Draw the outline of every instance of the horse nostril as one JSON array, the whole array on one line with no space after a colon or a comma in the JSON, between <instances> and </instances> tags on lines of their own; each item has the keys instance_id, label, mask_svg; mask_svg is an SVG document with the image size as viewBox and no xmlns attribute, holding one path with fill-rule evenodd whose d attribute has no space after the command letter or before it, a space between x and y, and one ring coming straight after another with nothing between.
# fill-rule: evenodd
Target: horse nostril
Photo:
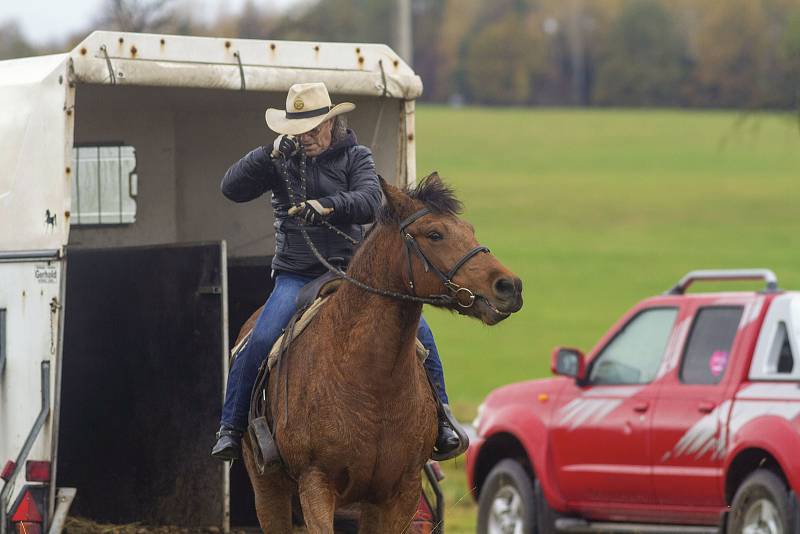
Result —
<instances>
[{"instance_id":1,"label":"horse nostril","mask_svg":"<svg viewBox=\"0 0 800 534\"><path fill-rule=\"evenodd\" d=\"M516 282L508 278L498 278L494 284L494 290L497 296L501 298L508 298L513 297L516 293Z\"/></svg>"}]
</instances>

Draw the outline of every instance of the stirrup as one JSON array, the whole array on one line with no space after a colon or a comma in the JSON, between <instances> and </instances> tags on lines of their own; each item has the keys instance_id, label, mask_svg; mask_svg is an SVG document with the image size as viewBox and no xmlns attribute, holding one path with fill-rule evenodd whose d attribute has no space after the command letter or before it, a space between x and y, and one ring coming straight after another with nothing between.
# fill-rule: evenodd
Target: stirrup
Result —
<instances>
[{"instance_id":1,"label":"stirrup","mask_svg":"<svg viewBox=\"0 0 800 534\"><path fill-rule=\"evenodd\" d=\"M443 453L433 451L430 459L437 461L443 461L451 459L461 455L469 448L469 438L465 430L453 416L448 405L444 404L438 399L438 395L436 395L438 404L441 411L440 417L444 418L450 427L458 437L460 445L451 451Z\"/></svg>"},{"instance_id":2,"label":"stirrup","mask_svg":"<svg viewBox=\"0 0 800 534\"><path fill-rule=\"evenodd\" d=\"M263 475L267 467L273 464L278 463L281 459L280 454L269 427L265 416L260 416L251 420L249 424L248 431L250 438L251 446L254 457L254 463L259 474Z\"/></svg>"}]
</instances>

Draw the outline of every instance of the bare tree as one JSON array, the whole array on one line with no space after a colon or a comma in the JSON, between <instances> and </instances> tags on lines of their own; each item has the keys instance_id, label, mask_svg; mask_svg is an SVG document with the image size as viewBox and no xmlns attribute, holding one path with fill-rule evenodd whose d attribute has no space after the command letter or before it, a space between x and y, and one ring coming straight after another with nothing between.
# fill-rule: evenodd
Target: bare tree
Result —
<instances>
[{"instance_id":1,"label":"bare tree","mask_svg":"<svg viewBox=\"0 0 800 534\"><path fill-rule=\"evenodd\" d=\"M16 21L12 20L0 24L0 60L29 56L36 53L35 48L26 39Z\"/></svg>"},{"instance_id":2,"label":"bare tree","mask_svg":"<svg viewBox=\"0 0 800 534\"><path fill-rule=\"evenodd\" d=\"M99 24L106 28L132 32L150 32L163 30L175 25L176 19L175 11L173 7L173 0L106 0L102 14L98 20Z\"/></svg>"}]
</instances>

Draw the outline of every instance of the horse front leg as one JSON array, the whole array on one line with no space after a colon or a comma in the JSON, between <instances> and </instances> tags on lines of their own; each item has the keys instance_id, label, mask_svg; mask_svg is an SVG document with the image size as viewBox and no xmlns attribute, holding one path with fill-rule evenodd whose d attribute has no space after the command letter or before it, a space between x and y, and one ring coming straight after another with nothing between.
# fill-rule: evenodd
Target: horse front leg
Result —
<instances>
[{"instance_id":1,"label":"horse front leg","mask_svg":"<svg viewBox=\"0 0 800 534\"><path fill-rule=\"evenodd\" d=\"M305 521L309 534L333 534L334 530L333 526L336 501L335 493L326 475L320 471L312 468L302 474L299 480L299 495Z\"/></svg>"},{"instance_id":2,"label":"horse front leg","mask_svg":"<svg viewBox=\"0 0 800 534\"><path fill-rule=\"evenodd\" d=\"M379 528L376 532L395 533L407 533L411 532L411 525L414 518L421 493L421 482L418 474L415 480L406 482L398 495L393 499L383 505L381 512L381 524Z\"/></svg>"},{"instance_id":3,"label":"horse front leg","mask_svg":"<svg viewBox=\"0 0 800 534\"><path fill-rule=\"evenodd\" d=\"M250 448L249 436L245 435L242 443L244 464L253 488L256 512L262 531L267 534L286 534L292 532L292 497L296 489L294 482L287 476L282 468L276 467L269 468L262 476L258 474Z\"/></svg>"}]
</instances>

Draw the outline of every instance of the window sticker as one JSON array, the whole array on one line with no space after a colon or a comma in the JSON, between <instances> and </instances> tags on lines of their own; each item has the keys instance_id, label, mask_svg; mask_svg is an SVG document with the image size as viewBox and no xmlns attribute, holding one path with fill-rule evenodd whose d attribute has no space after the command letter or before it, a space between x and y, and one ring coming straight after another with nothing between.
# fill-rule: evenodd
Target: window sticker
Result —
<instances>
[{"instance_id":1,"label":"window sticker","mask_svg":"<svg viewBox=\"0 0 800 534\"><path fill-rule=\"evenodd\" d=\"M723 350L714 351L709 360L709 366L711 375L715 377L719 377L723 374L725 369L727 365L729 353Z\"/></svg>"}]
</instances>

